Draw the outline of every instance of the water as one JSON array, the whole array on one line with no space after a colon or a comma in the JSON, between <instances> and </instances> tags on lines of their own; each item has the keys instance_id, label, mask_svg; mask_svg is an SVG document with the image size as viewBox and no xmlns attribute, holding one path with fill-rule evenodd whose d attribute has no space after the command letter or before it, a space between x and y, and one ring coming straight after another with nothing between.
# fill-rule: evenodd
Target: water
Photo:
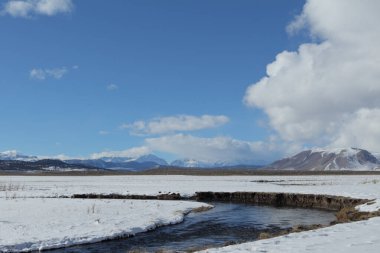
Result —
<instances>
[{"instance_id":1,"label":"water","mask_svg":"<svg viewBox=\"0 0 380 253\"><path fill-rule=\"evenodd\" d=\"M293 208L281 208L231 203L225 203L217 202L212 204L215 208L203 213L190 213L185 219L183 223L159 228L155 230L137 235L134 237L91 244L76 246L68 248L48 251L52 253L86 253L127 252L187 252L206 248L222 246L233 243L239 243L256 240L261 231L273 231L298 225L327 224L334 220L334 213L325 211L309 209Z\"/></svg>"}]
</instances>

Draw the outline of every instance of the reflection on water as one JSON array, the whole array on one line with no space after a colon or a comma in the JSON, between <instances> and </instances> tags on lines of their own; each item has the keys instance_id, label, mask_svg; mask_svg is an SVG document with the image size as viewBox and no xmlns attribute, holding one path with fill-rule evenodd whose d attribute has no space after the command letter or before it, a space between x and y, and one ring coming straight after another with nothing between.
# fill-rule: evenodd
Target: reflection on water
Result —
<instances>
[{"instance_id":1,"label":"reflection on water","mask_svg":"<svg viewBox=\"0 0 380 253\"><path fill-rule=\"evenodd\" d=\"M277 230L281 228L287 228L296 225L329 224L335 218L333 213L319 210L304 209L296 208L281 208L230 203L213 202L215 208L203 213L192 213L187 216L183 223L159 228L153 231L136 235L135 237L72 247L64 249L60 249L48 251L52 253L80 253L129 252L185 252L210 247L215 247L222 246L233 243L239 243L255 240L262 230Z\"/></svg>"}]
</instances>

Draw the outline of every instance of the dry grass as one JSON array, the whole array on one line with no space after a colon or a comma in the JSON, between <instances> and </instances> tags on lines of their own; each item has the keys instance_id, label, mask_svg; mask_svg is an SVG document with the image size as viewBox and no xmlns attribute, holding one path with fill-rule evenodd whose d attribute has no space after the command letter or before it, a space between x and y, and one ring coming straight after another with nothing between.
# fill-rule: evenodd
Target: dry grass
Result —
<instances>
[{"instance_id":1,"label":"dry grass","mask_svg":"<svg viewBox=\"0 0 380 253\"><path fill-rule=\"evenodd\" d=\"M196 208L192 209L193 214L194 213L198 213L207 211L213 208L213 206L203 206Z\"/></svg>"},{"instance_id":2,"label":"dry grass","mask_svg":"<svg viewBox=\"0 0 380 253\"><path fill-rule=\"evenodd\" d=\"M380 183L380 180L376 179L371 179L373 180L366 179L366 180L361 183L364 184L376 184Z\"/></svg>"},{"instance_id":3,"label":"dry grass","mask_svg":"<svg viewBox=\"0 0 380 253\"><path fill-rule=\"evenodd\" d=\"M21 191L25 190L25 185L17 184L15 184L11 182L10 183L0 184L0 191L10 192L13 191L18 191L22 190Z\"/></svg>"},{"instance_id":4,"label":"dry grass","mask_svg":"<svg viewBox=\"0 0 380 253\"><path fill-rule=\"evenodd\" d=\"M380 216L380 211L370 212L362 212L358 211L353 207L345 207L336 213L336 223L342 223L355 221L366 220L370 218Z\"/></svg>"}]
</instances>

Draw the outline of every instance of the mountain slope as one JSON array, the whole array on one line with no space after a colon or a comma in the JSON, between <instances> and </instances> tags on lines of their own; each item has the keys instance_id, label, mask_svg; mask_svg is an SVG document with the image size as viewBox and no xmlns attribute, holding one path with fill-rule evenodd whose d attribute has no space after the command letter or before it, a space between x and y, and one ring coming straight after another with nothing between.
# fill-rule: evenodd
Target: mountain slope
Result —
<instances>
[{"instance_id":1,"label":"mountain slope","mask_svg":"<svg viewBox=\"0 0 380 253\"><path fill-rule=\"evenodd\" d=\"M168 163L163 159L156 156L152 154L147 154L149 155L144 155L135 159L134 161L141 163L147 162L151 162L155 163L159 165L168 165Z\"/></svg>"},{"instance_id":2,"label":"mountain slope","mask_svg":"<svg viewBox=\"0 0 380 253\"><path fill-rule=\"evenodd\" d=\"M217 162L213 162L201 161L193 159L182 159L180 160L176 160L171 163L170 166L174 167L191 168L206 168L204 169L213 168L259 168L264 167L250 162L236 162L238 161L232 162L223 162L221 161Z\"/></svg>"},{"instance_id":3,"label":"mountain slope","mask_svg":"<svg viewBox=\"0 0 380 253\"><path fill-rule=\"evenodd\" d=\"M166 161L154 155L150 154L139 157L135 158L125 157L102 157L98 159L76 159L66 160L64 161L70 164L79 164L88 166L92 166L105 169L122 170L131 170L135 171L156 168L162 165L167 165Z\"/></svg>"},{"instance_id":4,"label":"mountain slope","mask_svg":"<svg viewBox=\"0 0 380 253\"><path fill-rule=\"evenodd\" d=\"M192 159L183 159L181 160L177 160L173 161L170 165L174 167L192 168L207 168L211 166L210 164L202 162Z\"/></svg>"},{"instance_id":5,"label":"mountain slope","mask_svg":"<svg viewBox=\"0 0 380 253\"><path fill-rule=\"evenodd\" d=\"M266 169L283 170L299 170L318 171L341 170L380 170L380 163L378 159L366 150L354 148L349 148L347 149L343 149L325 150L319 149L303 151L293 156L279 160L266 167Z\"/></svg>"},{"instance_id":6,"label":"mountain slope","mask_svg":"<svg viewBox=\"0 0 380 253\"><path fill-rule=\"evenodd\" d=\"M83 165L73 164L69 164L64 162L60 160L48 159L42 159L44 160L32 161L6 160L0 160L0 170L11 171L96 171L101 169L97 169L99 168Z\"/></svg>"}]
</instances>

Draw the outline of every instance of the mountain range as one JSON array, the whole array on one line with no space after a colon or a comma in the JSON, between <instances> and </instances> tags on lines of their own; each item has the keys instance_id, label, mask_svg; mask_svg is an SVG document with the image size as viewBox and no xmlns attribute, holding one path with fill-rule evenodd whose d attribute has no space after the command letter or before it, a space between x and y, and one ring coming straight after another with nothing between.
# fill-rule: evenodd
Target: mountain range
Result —
<instances>
[{"instance_id":1,"label":"mountain range","mask_svg":"<svg viewBox=\"0 0 380 253\"><path fill-rule=\"evenodd\" d=\"M0 152L0 169L17 169L17 165L23 170L30 169L53 170L119 170L140 171L163 167L203 168L255 168L266 170L329 171L344 170L367 171L380 170L380 165L379 154L372 154L366 150L355 148L347 148L343 149L312 149L303 151L293 156L281 159L266 166L259 166L252 164L241 164L229 162L207 162L190 159L175 160L170 164L163 159L151 154L145 155L138 157L102 157L95 159L69 159L65 160L47 159L40 159L36 156L30 156L21 154L15 151Z\"/></svg>"},{"instance_id":2,"label":"mountain range","mask_svg":"<svg viewBox=\"0 0 380 253\"><path fill-rule=\"evenodd\" d=\"M61 161L73 166L88 166L92 168L95 168L111 170L123 170L138 171L163 167L172 167L195 168L212 168L235 167L260 167L252 164L242 164L230 162L210 162L200 161L193 159L188 159L176 160L170 163L159 157L153 154L149 154L138 157L101 157L94 159L66 159ZM34 162L40 160L37 156L30 156L21 154L14 151L6 151L4 152L0 152L0 160L8 160L30 162Z\"/></svg>"},{"instance_id":3,"label":"mountain range","mask_svg":"<svg viewBox=\"0 0 380 253\"><path fill-rule=\"evenodd\" d=\"M96 159L75 159L65 160L63 161L69 164L76 164L96 167L104 169L121 170L127 170L136 171L157 168L161 166L167 166L168 164L166 161L152 154L149 154L135 158L125 157L103 157Z\"/></svg>"}]
</instances>

